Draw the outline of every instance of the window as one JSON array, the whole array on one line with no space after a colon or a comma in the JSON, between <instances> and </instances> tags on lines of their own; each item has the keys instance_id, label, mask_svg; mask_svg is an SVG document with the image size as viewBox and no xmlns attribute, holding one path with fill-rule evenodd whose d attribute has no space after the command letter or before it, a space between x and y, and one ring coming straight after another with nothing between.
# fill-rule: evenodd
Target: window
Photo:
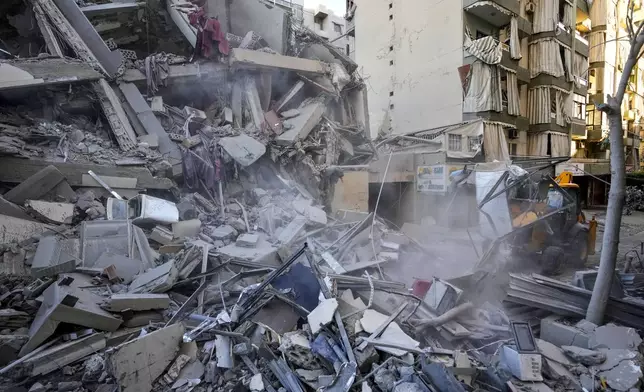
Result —
<instances>
[{"instance_id":1,"label":"window","mask_svg":"<svg viewBox=\"0 0 644 392\"><path fill-rule=\"evenodd\" d=\"M456 135L448 134L448 150L451 151L462 151L462 136L460 135Z\"/></svg>"},{"instance_id":2,"label":"window","mask_svg":"<svg viewBox=\"0 0 644 392\"><path fill-rule=\"evenodd\" d=\"M390 66L393 66L394 65L394 61L392 60L390 60Z\"/></svg>"},{"instance_id":3,"label":"window","mask_svg":"<svg viewBox=\"0 0 644 392\"><path fill-rule=\"evenodd\" d=\"M509 143L508 146L509 155L512 156L517 156L518 144L514 143Z\"/></svg>"},{"instance_id":4,"label":"window","mask_svg":"<svg viewBox=\"0 0 644 392\"><path fill-rule=\"evenodd\" d=\"M390 104L390 109L393 110L394 108L394 104Z\"/></svg>"},{"instance_id":5,"label":"window","mask_svg":"<svg viewBox=\"0 0 644 392\"><path fill-rule=\"evenodd\" d=\"M573 94L573 118L585 120L586 118L586 96L581 95L577 94Z\"/></svg>"},{"instance_id":6,"label":"window","mask_svg":"<svg viewBox=\"0 0 644 392\"><path fill-rule=\"evenodd\" d=\"M482 135L478 136L472 137L468 137L469 152L470 151L479 151L481 147Z\"/></svg>"},{"instance_id":7,"label":"window","mask_svg":"<svg viewBox=\"0 0 644 392\"><path fill-rule=\"evenodd\" d=\"M341 34L342 34L342 25L334 22L333 24L334 32Z\"/></svg>"},{"instance_id":8,"label":"window","mask_svg":"<svg viewBox=\"0 0 644 392\"><path fill-rule=\"evenodd\" d=\"M389 15L389 20L393 20L393 15Z\"/></svg>"},{"instance_id":9,"label":"window","mask_svg":"<svg viewBox=\"0 0 644 392\"><path fill-rule=\"evenodd\" d=\"M394 96L394 91L390 91L389 94L390 97Z\"/></svg>"},{"instance_id":10,"label":"window","mask_svg":"<svg viewBox=\"0 0 644 392\"><path fill-rule=\"evenodd\" d=\"M393 3L389 3L389 9L392 9L393 7Z\"/></svg>"},{"instance_id":11,"label":"window","mask_svg":"<svg viewBox=\"0 0 644 392\"><path fill-rule=\"evenodd\" d=\"M390 46L389 49L390 52L394 50L394 47L392 46Z\"/></svg>"},{"instance_id":12,"label":"window","mask_svg":"<svg viewBox=\"0 0 644 392\"><path fill-rule=\"evenodd\" d=\"M346 55L349 56L350 54L350 46L348 43L346 46Z\"/></svg>"}]
</instances>

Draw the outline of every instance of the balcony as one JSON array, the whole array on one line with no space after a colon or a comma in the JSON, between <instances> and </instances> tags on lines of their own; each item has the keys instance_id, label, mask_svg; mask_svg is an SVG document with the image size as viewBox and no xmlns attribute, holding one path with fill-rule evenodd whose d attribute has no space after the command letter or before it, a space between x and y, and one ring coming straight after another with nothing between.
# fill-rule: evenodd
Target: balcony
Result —
<instances>
[{"instance_id":1,"label":"balcony","mask_svg":"<svg viewBox=\"0 0 644 392\"><path fill-rule=\"evenodd\" d=\"M530 80L529 87L546 86L555 86L561 88L565 90L570 90L572 83L567 81L565 76L559 77L555 77L551 75L545 74L540 74L534 78ZM574 85L574 93L585 96L587 95L587 86L580 85L580 86Z\"/></svg>"},{"instance_id":2,"label":"balcony","mask_svg":"<svg viewBox=\"0 0 644 392\"><path fill-rule=\"evenodd\" d=\"M512 15L520 15L520 2L517 0L463 0L463 7L465 11L482 19L492 25L500 28L509 25ZM521 17L517 17L519 31L529 36L532 32L532 26L529 21Z\"/></svg>"},{"instance_id":3,"label":"balcony","mask_svg":"<svg viewBox=\"0 0 644 392\"><path fill-rule=\"evenodd\" d=\"M519 85L524 84L528 84L530 81L530 75L529 71L525 68L518 65L520 61L511 59L509 51L505 46L503 52L503 53L500 65L509 69L513 70L517 72L517 78ZM475 56L471 55L466 51L464 51L465 56L464 59L464 64L473 64L477 60Z\"/></svg>"},{"instance_id":4,"label":"balcony","mask_svg":"<svg viewBox=\"0 0 644 392\"><path fill-rule=\"evenodd\" d=\"M488 121L499 122L510 124L514 125L518 130L527 130L529 126L529 122L528 118L520 116L512 116L507 113L507 108L504 108L504 112L497 112L491 111L472 113L463 113L463 117L464 121L468 121L478 119L483 119Z\"/></svg>"},{"instance_id":5,"label":"balcony","mask_svg":"<svg viewBox=\"0 0 644 392\"><path fill-rule=\"evenodd\" d=\"M572 124L571 136L575 139L586 139L587 135L585 120L583 119L572 118Z\"/></svg>"},{"instance_id":6,"label":"balcony","mask_svg":"<svg viewBox=\"0 0 644 392\"><path fill-rule=\"evenodd\" d=\"M346 32L348 36L355 37L355 19L351 18L353 19L347 20L346 21Z\"/></svg>"},{"instance_id":7,"label":"balcony","mask_svg":"<svg viewBox=\"0 0 644 392\"><path fill-rule=\"evenodd\" d=\"M564 133L568 134L572 125L566 126L561 126L557 124L556 125L556 121L553 117L550 124L533 124L529 125L529 132L537 132L552 131L557 132Z\"/></svg>"},{"instance_id":8,"label":"balcony","mask_svg":"<svg viewBox=\"0 0 644 392\"><path fill-rule=\"evenodd\" d=\"M562 23L559 24L555 31L550 31L538 33L530 36L530 42L544 38L555 37L559 41L568 47L572 47L572 36L564 27ZM589 57L589 45L588 41L584 38L575 30L575 52L578 53L587 58Z\"/></svg>"}]
</instances>

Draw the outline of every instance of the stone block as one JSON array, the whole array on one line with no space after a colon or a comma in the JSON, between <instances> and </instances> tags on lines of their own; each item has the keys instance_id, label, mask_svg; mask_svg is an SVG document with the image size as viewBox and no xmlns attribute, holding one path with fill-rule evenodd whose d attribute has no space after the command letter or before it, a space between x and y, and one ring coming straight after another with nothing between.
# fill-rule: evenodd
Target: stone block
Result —
<instances>
[{"instance_id":1,"label":"stone block","mask_svg":"<svg viewBox=\"0 0 644 392\"><path fill-rule=\"evenodd\" d=\"M541 320L540 338L557 346L575 346L585 348L589 348L588 343L590 336L586 333L576 327L564 324L558 321L560 317L554 316L550 316Z\"/></svg>"}]
</instances>

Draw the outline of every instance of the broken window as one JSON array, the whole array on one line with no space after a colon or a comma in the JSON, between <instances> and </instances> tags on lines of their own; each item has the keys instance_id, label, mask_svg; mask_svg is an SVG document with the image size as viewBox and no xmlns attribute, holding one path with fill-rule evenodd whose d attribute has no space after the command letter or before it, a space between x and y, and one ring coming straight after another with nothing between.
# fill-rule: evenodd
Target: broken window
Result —
<instances>
[{"instance_id":1,"label":"broken window","mask_svg":"<svg viewBox=\"0 0 644 392\"><path fill-rule=\"evenodd\" d=\"M334 22L333 24L334 32L339 33L337 34L342 34L342 25Z\"/></svg>"},{"instance_id":2,"label":"broken window","mask_svg":"<svg viewBox=\"0 0 644 392\"><path fill-rule=\"evenodd\" d=\"M468 137L469 152L470 151L476 151L480 150L482 141L482 135L478 135L480 136Z\"/></svg>"},{"instance_id":3,"label":"broken window","mask_svg":"<svg viewBox=\"0 0 644 392\"><path fill-rule=\"evenodd\" d=\"M448 150L451 151L462 151L462 139L461 135L456 135L448 134Z\"/></svg>"}]
</instances>

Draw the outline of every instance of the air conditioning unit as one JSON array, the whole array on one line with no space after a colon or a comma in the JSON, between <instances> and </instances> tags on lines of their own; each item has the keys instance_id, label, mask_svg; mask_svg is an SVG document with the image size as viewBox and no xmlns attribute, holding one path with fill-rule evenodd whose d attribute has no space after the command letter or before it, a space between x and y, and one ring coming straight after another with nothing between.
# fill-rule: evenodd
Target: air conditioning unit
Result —
<instances>
[{"instance_id":1,"label":"air conditioning unit","mask_svg":"<svg viewBox=\"0 0 644 392\"><path fill-rule=\"evenodd\" d=\"M508 132L508 138L511 139L517 139L518 137L518 130L516 129L509 129Z\"/></svg>"},{"instance_id":2,"label":"air conditioning unit","mask_svg":"<svg viewBox=\"0 0 644 392\"><path fill-rule=\"evenodd\" d=\"M534 2L530 1L526 3L525 8L526 13L534 13L536 8L536 6Z\"/></svg>"}]
</instances>

